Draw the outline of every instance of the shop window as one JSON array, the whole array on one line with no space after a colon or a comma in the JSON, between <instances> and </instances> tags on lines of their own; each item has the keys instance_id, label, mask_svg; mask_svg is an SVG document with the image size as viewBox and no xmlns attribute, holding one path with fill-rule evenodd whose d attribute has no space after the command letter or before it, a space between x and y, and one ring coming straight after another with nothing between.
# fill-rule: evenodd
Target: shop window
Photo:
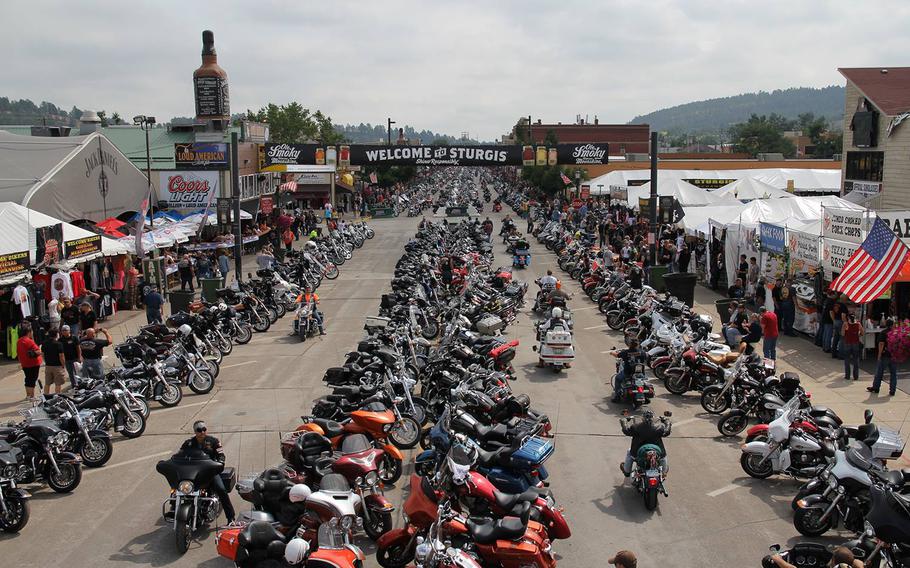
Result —
<instances>
[{"instance_id":1,"label":"shop window","mask_svg":"<svg viewBox=\"0 0 910 568\"><path fill-rule=\"evenodd\" d=\"M850 127L853 132L853 146L863 148L871 148L877 146L877 133L879 115L865 98L860 98L857 104L857 108L853 116Z\"/></svg>"},{"instance_id":2,"label":"shop window","mask_svg":"<svg viewBox=\"0 0 910 568\"><path fill-rule=\"evenodd\" d=\"M848 152L846 162L846 180L881 182L882 180L884 157L884 152Z\"/></svg>"}]
</instances>

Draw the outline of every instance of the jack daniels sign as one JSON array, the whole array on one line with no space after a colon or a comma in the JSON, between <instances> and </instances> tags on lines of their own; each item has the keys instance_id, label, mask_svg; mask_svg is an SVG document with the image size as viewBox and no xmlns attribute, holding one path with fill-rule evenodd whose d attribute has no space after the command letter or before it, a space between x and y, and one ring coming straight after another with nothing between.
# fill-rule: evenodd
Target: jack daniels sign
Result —
<instances>
[{"instance_id":1,"label":"jack daniels sign","mask_svg":"<svg viewBox=\"0 0 910 568\"><path fill-rule=\"evenodd\" d=\"M283 171L287 166L306 165L369 166L399 166L403 165L422 166L522 166L522 145L436 145L414 146L352 145L327 146L316 144L299 144L271 143L263 145L260 154L260 169L266 171ZM608 162L607 144L559 144L557 148L558 163L564 165L599 164Z\"/></svg>"}]
</instances>

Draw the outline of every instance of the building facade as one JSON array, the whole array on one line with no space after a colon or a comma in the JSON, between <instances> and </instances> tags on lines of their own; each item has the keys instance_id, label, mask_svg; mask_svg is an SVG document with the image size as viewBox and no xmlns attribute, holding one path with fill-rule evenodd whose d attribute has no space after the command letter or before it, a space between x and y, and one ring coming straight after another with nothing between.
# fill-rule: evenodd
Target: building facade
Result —
<instances>
[{"instance_id":1,"label":"building facade","mask_svg":"<svg viewBox=\"0 0 910 568\"><path fill-rule=\"evenodd\" d=\"M649 146L650 128L648 124L632 124L628 125L602 124L595 118L594 123L556 124L545 124L540 120L530 125L530 135L534 144L542 144L550 130L554 133L559 143L608 143L610 147L610 154L616 156L634 153L649 153ZM526 117L512 130L511 137L515 139L520 138L524 140L528 140L528 123Z\"/></svg>"},{"instance_id":2,"label":"building facade","mask_svg":"<svg viewBox=\"0 0 910 568\"><path fill-rule=\"evenodd\" d=\"M877 210L910 209L910 121L905 121L910 115L910 67L897 68L842 68L838 70L846 79L842 172L844 195L857 192L868 199L867 205Z\"/></svg>"}]
</instances>

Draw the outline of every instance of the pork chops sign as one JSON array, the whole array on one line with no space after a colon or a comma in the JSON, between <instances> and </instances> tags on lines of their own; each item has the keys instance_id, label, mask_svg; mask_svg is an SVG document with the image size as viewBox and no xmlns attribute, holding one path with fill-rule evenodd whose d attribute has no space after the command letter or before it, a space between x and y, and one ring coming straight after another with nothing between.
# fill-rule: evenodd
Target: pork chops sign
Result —
<instances>
[{"instance_id":1,"label":"pork chops sign","mask_svg":"<svg viewBox=\"0 0 910 568\"><path fill-rule=\"evenodd\" d=\"M522 166L522 147L515 145L453 145L395 146L354 144L340 147L341 165L362 166L390 166L395 165L430 166ZM260 153L260 171L292 171L294 166L315 165L332 165L329 156L335 155L336 147L316 144L300 144L271 143L262 145ZM559 144L555 150L560 165L605 164L608 160L608 148L606 144Z\"/></svg>"}]
</instances>

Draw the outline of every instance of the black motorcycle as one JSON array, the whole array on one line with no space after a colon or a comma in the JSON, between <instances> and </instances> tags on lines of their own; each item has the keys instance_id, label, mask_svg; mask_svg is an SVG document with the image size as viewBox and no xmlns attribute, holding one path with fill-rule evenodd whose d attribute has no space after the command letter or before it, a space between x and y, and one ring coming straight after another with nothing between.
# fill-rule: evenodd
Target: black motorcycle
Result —
<instances>
[{"instance_id":1,"label":"black motorcycle","mask_svg":"<svg viewBox=\"0 0 910 568\"><path fill-rule=\"evenodd\" d=\"M66 450L71 435L61 429L51 420L36 420L19 427L0 428L0 438L5 438L8 443L22 451L24 463L20 466L15 481L19 483L32 483L40 481L46 482L50 488L59 493L70 493L80 484L82 476L81 461L79 456Z\"/></svg>"},{"instance_id":2,"label":"black motorcycle","mask_svg":"<svg viewBox=\"0 0 910 568\"><path fill-rule=\"evenodd\" d=\"M89 467L101 467L109 461L113 452L113 447L110 436L107 431L98 427L103 421L103 411L94 409L81 409L66 395L55 395L44 404L44 410L49 418L55 419L60 427L70 435L66 449L80 455L84 464Z\"/></svg>"},{"instance_id":3,"label":"black motorcycle","mask_svg":"<svg viewBox=\"0 0 910 568\"><path fill-rule=\"evenodd\" d=\"M0 441L0 530L9 533L19 532L29 521L29 510L28 499L32 498L28 492L17 487L16 480L19 475L20 468L24 467L24 460L22 452L19 448L12 446L4 441Z\"/></svg>"},{"instance_id":4,"label":"black motorcycle","mask_svg":"<svg viewBox=\"0 0 910 568\"><path fill-rule=\"evenodd\" d=\"M182 554L186 552L195 532L204 525L214 523L221 511L220 500L208 489L215 476L222 476L227 493L231 491L236 480L233 468L225 468L224 464L210 459L204 452L197 450L179 451L167 460L159 461L155 469L165 477L171 489L171 494L163 504L162 513L166 521L173 524L176 536L176 545L178 552Z\"/></svg>"}]
</instances>

